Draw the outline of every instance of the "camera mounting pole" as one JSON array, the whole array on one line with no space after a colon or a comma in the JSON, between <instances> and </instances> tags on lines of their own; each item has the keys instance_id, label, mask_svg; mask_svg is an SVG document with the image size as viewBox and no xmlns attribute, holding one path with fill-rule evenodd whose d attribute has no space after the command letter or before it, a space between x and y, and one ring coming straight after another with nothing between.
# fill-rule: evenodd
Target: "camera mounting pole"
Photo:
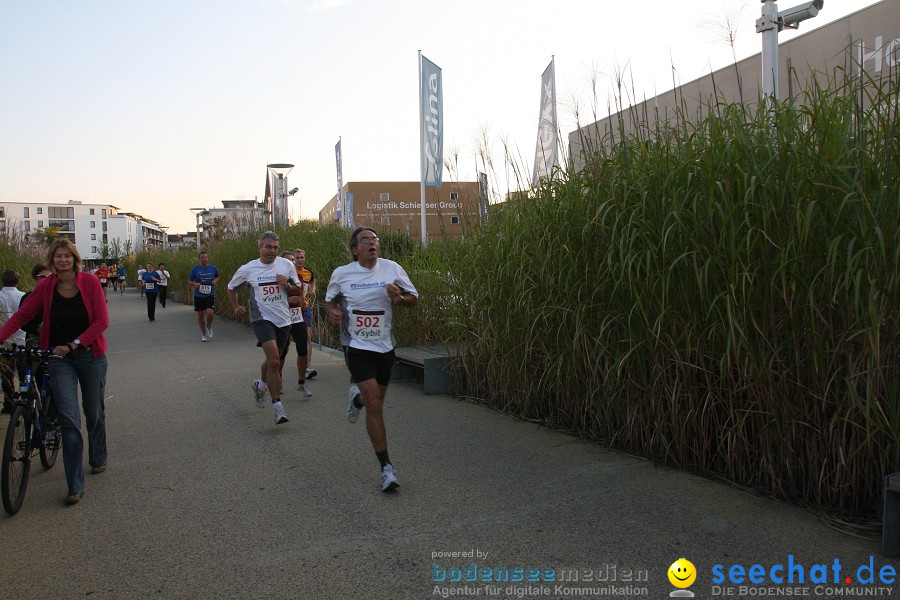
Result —
<instances>
[{"instance_id":1,"label":"camera mounting pole","mask_svg":"<svg viewBox=\"0 0 900 600\"><path fill-rule=\"evenodd\" d=\"M763 5L762 9L761 18L756 21L756 33L762 33L762 73L763 95L767 98L778 100L778 84L779 80L778 65L778 32L787 27L797 30L800 21L815 17L824 5L824 0L812 0L783 11L779 12L776 0L760 0Z\"/></svg>"}]
</instances>

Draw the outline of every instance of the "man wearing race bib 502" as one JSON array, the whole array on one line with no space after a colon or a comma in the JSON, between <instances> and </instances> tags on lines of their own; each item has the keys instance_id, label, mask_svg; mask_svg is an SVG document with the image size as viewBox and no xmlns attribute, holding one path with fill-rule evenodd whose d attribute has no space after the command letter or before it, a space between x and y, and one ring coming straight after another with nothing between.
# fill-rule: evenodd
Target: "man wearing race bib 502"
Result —
<instances>
[{"instance_id":1,"label":"man wearing race bib 502","mask_svg":"<svg viewBox=\"0 0 900 600\"><path fill-rule=\"evenodd\" d=\"M392 329L392 305L415 306L418 301L418 293L404 269L396 262L378 257L379 241L375 230L362 226L353 232L349 243L354 262L334 269L325 294L329 322L341 325L341 340L345 350L346 361L355 385L350 388L350 401L347 408L347 418L350 423L356 423L361 409L366 407L366 428L381 467L382 491L390 491L399 486L394 468L388 456L386 432L383 416L383 404L393 365L395 341Z\"/></svg>"},{"instance_id":2,"label":"man wearing race bib 502","mask_svg":"<svg viewBox=\"0 0 900 600\"><path fill-rule=\"evenodd\" d=\"M265 408L265 391L269 391L275 413L275 424L288 422L280 397L282 386L280 367L281 352L289 342L292 321L288 298L289 293L298 294L302 292L302 282L298 279L293 262L278 256L279 236L273 232L264 232L258 241L259 259L248 262L237 270L227 287L227 293L237 318L248 312L238 299L237 289L246 285L250 288L249 303L249 318L252 329L264 351L265 359L261 368L261 379L251 382L257 407Z\"/></svg>"},{"instance_id":3,"label":"man wearing race bib 502","mask_svg":"<svg viewBox=\"0 0 900 600\"><path fill-rule=\"evenodd\" d=\"M194 310L197 314L198 324L201 331L201 342L206 342L213 337L212 326L215 313L215 285L219 278L219 272L214 265L209 264L208 254L200 251L199 256L200 264L193 267L188 279L190 286L194 288Z\"/></svg>"}]
</instances>

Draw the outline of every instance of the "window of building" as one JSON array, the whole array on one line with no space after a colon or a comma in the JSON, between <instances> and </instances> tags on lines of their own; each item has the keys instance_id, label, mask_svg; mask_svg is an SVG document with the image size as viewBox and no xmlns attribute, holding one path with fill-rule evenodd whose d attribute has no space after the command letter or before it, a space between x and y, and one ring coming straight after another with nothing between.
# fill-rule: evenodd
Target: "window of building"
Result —
<instances>
[{"instance_id":1,"label":"window of building","mask_svg":"<svg viewBox=\"0 0 900 600\"><path fill-rule=\"evenodd\" d=\"M42 213L42 207L36 207L36 214L41 215Z\"/></svg>"},{"instance_id":2,"label":"window of building","mask_svg":"<svg viewBox=\"0 0 900 600\"><path fill-rule=\"evenodd\" d=\"M457 201L459 196L459 193L455 191L454 191L450 193L450 200L453 201Z\"/></svg>"},{"instance_id":3,"label":"window of building","mask_svg":"<svg viewBox=\"0 0 900 600\"><path fill-rule=\"evenodd\" d=\"M24 228L25 232L30 232L31 230L30 221L24 221Z\"/></svg>"},{"instance_id":4,"label":"window of building","mask_svg":"<svg viewBox=\"0 0 900 600\"><path fill-rule=\"evenodd\" d=\"M51 217L48 222L48 226L56 228L62 231L68 231L66 232L74 231L74 221L70 220L58 220Z\"/></svg>"},{"instance_id":5,"label":"window of building","mask_svg":"<svg viewBox=\"0 0 900 600\"><path fill-rule=\"evenodd\" d=\"M94 208L90 208L89 210L89 214L92 215L96 214L95 213L95 209Z\"/></svg>"},{"instance_id":6,"label":"window of building","mask_svg":"<svg viewBox=\"0 0 900 600\"><path fill-rule=\"evenodd\" d=\"M48 214L51 219L74 219L74 207L56 207L50 206Z\"/></svg>"},{"instance_id":7,"label":"window of building","mask_svg":"<svg viewBox=\"0 0 900 600\"><path fill-rule=\"evenodd\" d=\"M97 254L98 252L98 250L96 246L92 246L92 252L93 254Z\"/></svg>"},{"instance_id":8,"label":"window of building","mask_svg":"<svg viewBox=\"0 0 900 600\"><path fill-rule=\"evenodd\" d=\"M96 234L91 234L91 239L92 241L96 241Z\"/></svg>"},{"instance_id":9,"label":"window of building","mask_svg":"<svg viewBox=\"0 0 900 600\"><path fill-rule=\"evenodd\" d=\"M0 218L5 218L5 207L0 207Z\"/></svg>"},{"instance_id":10,"label":"window of building","mask_svg":"<svg viewBox=\"0 0 900 600\"><path fill-rule=\"evenodd\" d=\"M38 220L37 222L37 226L38 228L42 228L44 227L44 223L43 220Z\"/></svg>"},{"instance_id":11,"label":"window of building","mask_svg":"<svg viewBox=\"0 0 900 600\"><path fill-rule=\"evenodd\" d=\"M96 226L96 222L94 221L90 221L90 228L95 228Z\"/></svg>"},{"instance_id":12,"label":"window of building","mask_svg":"<svg viewBox=\"0 0 900 600\"><path fill-rule=\"evenodd\" d=\"M456 225L460 224L459 223L459 217L457 216L451 216L450 219L451 224Z\"/></svg>"},{"instance_id":13,"label":"window of building","mask_svg":"<svg viewBox=\"0 0 900 600\"><path fill-rule=\"evenodd\" d=\"M390 200L390 196L388 192L383 192L379 194L381 203L382 202L387 202Z\"/></svg>"},{"instance_id":14,"label":"window of building","mask_svg":"<svg viewBox=\"0 0 900 600\"><path fill-rule=\"evenodd\" d=\"M103 208L105 209L101 209L101 215L103 219L106 219L107 217L107 209Z\"/></svg>"},{"instance_id":15,"label":"window of building","mask_svg":"<svg viewBox=\"0 0 900 600\"><path fill-rule=\"evenodd\" d=\"M101 225L102 231L107 231L107 224L106 222L102 222Z\"/></svg>"},{"instance_id":16,"label":"window of building","mask_svg":"<svg viewBox=\"0 0 900 600\"><path fill-rule=\"evenodd\" d=\"M29 207L24 207L24 218L29 218L30 214L29 213Z\"/></svg>"}]
</instances>

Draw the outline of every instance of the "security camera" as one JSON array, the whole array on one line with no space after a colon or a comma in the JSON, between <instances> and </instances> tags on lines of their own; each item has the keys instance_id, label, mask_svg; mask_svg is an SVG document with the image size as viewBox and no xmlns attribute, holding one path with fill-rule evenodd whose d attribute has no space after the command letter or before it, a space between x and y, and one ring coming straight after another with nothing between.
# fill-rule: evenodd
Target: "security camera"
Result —
<instances>
[{"instance_id":1,"label":"security camera","mask_svg":"<svg viewBox=\"0 0 900 600\"><path fill-rule=\"evenodd\" d=\"M797 29L801 21L817 16L824 4L824 0L813 0L779 12L778 13L779 24L783 27Z\"/></svg>"},{"instance_id":2,"label":"security camera","mask_svg":"<svg viewBox=\"0 0 900 600\"><path fill-rule=\"evenodd\" d=\"M300 190L298 189L300 188L296 187L288 191L289 195L293 195L295 194ZM818 0L820 1L822 0Z\"/></svg>"}]
</instances>

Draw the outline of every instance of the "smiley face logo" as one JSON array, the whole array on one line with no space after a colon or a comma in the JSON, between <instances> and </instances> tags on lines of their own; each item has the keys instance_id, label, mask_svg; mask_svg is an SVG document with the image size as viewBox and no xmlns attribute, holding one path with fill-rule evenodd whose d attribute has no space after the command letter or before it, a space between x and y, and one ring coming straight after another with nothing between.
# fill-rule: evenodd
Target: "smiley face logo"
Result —
<instances>
[{"instance_id":1,"label":"smiley face logo","mask_svg":"<svg viewBox=\"0 0 900 600\"><path fill-rule=\"evenodd\" d=\"M671 584L678 588L686 588L692 585L696 578L697 572L693 564L685 558L680 558L668 568L668 577Z\"/></svg>"}]
</instances>

